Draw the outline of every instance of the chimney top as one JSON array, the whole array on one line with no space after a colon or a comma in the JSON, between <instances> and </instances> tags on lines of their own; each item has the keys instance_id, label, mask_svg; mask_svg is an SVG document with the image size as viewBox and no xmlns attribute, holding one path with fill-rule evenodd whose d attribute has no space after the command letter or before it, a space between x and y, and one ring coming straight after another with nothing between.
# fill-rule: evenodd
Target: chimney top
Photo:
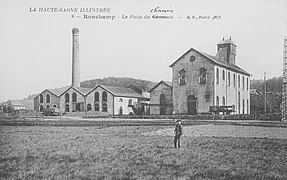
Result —
<instances>
[{"instance_id":1,"label":"chimney top","mask_svg":"<svg viewBox=\"0 0 287 180\"><path fill-rule=\"evenodd\" d=\"M79 34L79 29L77 28L73 28L72 33L75 34Z\"/></svg>"}]
</instances>

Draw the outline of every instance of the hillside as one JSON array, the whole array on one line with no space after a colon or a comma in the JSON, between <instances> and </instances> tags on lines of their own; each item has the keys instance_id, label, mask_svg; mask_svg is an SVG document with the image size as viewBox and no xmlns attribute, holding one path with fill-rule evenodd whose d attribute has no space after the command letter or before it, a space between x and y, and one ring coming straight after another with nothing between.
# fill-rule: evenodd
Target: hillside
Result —
<instances>
[{"instance_id":1,"label":"hillside","mask_svg":"<svg viewBox=\"0 0 287 180\"><path fill-rule=\"evenodd\" d=\"M156 85L156 83L154 82L148 81L146 80L136 79L124 77L119 78L115 77L106 77L108 78L98 79L94 79L81 82L81 87L92 88L98 85L107 85L112 86L127 87L131 85L132 85L136 86L145 91L147 91L151 89L152 87Z\"/></svg>"},{"instance_id":2,"label":"hillside","mask_svg":"<svg viewBox=\"0 0 287 180\"><path fill-rule=\"evenodd\" d=\"M274 77L271 79L266 80L266 86L267 90L265 91L270 92L271 92L275 94L280 94L282 93L282 89L283 79L282 77ZM262 80L252 80L250 81L251 87L251 89L256 89L260 92L264 92L264 81Z\"/></svg>"}]
</instances>

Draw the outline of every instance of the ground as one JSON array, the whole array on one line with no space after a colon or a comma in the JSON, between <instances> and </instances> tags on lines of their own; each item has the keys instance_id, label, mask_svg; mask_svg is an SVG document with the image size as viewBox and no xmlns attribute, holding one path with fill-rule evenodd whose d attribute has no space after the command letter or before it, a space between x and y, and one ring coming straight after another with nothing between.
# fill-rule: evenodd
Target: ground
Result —
<instances>
[{"instance_id":1,"label":"ground","mask_svg":"<svg viewBox=\"0 0 287 180\"><path fill-rule=\"evenodd\" d=\"M81 126L77 123L67 126L63 126L63 119L59 126L54 123L39 126L39 122L29 126L23 125L4 125L0 126L0 179L287 179L287 141L286 128L278 127L267 127L244 125L236 126L224 123L216 125L203 122L183 123L184 136L182 138L182 147L178 149L173 148L173 122L163 120L153 124L144 122L136 125L128 121L121 122L110 119L108 124L95 122ZM253 136L258 133L262 136Z\"/></svg>"}]
</instances>

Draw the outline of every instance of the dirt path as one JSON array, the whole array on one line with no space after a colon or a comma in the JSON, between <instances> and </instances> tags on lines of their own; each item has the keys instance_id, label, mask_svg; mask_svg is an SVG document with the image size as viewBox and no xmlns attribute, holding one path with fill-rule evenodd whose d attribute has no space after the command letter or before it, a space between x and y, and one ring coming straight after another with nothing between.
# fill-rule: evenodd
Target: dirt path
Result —
<instances>
[{"instance_id":1,"label":"dirt path","mask_svg":"<svg viewBox=\"0 0 287 180\"><path fill-rule=\"evenodd\" d=\"M223 125L218 125L208 124L210 125L205 125L187 126L183 127L183 136L188 137L198 137L202 136L215 137L242 137L263 138L264 138L287 139L287 128L264 127L245 126ZM174 128L166 128L168 129L164 129L156 131L145 133L142 135L149 135L170 136L174 136Z\"/></svg>"}]
</instances>

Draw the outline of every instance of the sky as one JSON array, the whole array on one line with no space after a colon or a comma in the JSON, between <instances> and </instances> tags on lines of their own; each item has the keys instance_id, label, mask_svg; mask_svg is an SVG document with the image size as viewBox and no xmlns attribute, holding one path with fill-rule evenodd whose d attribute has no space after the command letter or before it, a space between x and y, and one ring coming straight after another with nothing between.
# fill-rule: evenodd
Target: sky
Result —
<instances>
[{"instance_id":1,"label":"sky","mask_svg":"<svg viewBox=\"0 0 287 180\"><path fill-rule=\"evenodd\" d=\"M80 32L80 57L81 81L107 77L128 77L158 82L162 80L171 81L171 70L170 65L189 49L193 48L211 55L216 55L217 45L222 39L231 37L237 47L236 64L253 75L250 79L262 79L266 71L267 79L283 75L283 40L287 35L287 0L195 0L191 1L183 0L167 0L161 1L149 0L143 1L137 0L107 1L97 0L93 1L87 0L82 1L66 0L59 1L55 0L0 0L0 102L6 101L10 99L22 99L32 94L39 93L48 88L56 88L71 85L72 49L72 28L77 27ZM39 12L41 8L77 8L78 11L82 8L108 8L110 12ZM115 19L87 19L82 17L86 16L115 16ZM172 17L172 19L152 19L153 15ZM169 12L154 12L154 9L169 10ZM145 19L144 16L150 16L150 19Z\"/></svg>"}]
</instances>

